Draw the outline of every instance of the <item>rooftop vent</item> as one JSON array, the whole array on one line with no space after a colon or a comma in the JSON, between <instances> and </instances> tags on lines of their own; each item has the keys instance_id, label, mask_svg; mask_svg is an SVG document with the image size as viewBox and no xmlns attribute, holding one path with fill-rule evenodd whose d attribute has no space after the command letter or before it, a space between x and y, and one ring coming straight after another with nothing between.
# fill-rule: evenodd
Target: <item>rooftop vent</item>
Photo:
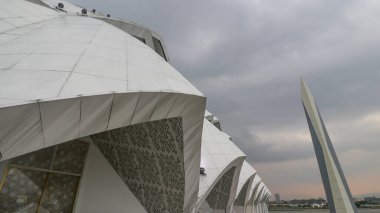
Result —
<instances>
[{"instance_id":1,"label":"rooftop vent","mask_svg":"<svg viewBox=\"0 0 380 213\"><path fill-rule=\"evenodd\" d=\"M110 14L107 14L107 17L110 17Z\"/></svg>"},{"instance_id":2,"label":"rooftop vent","mask_svg":"<svg viewBox=\"0 0 380 213\"><path fill-rule=\"evenodd\" d=\"M82 12L82 15L87 15L87 10L83 8L81 12Z\"/></svg>"},{"instance_id":3,"label":"rooftop vent","mask_svg":"<svg viewBox=\"0 0 380 213\"><path fill-rule=\"evenodd\" d=\"M206 176L205 169L206 168L200 167L200 175L202 176Z\"/></svg>"},{"instance_id":4,"label":"rooftop vent","mask_svg":"<svg viewBox=\"0 0 380 213\"><path fill-rule=\"evenodd\" d=\"M63 9L64 8L64 4L60 2L59 4L58 2L58 8Z\"/></svg>"}]
</instances>

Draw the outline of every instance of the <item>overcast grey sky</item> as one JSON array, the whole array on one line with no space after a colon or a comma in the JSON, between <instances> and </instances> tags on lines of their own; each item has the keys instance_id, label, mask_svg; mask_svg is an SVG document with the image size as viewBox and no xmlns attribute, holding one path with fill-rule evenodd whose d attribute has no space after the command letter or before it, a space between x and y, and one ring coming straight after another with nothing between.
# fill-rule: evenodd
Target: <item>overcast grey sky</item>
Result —
<instances>
[{"instance_id":1,"label":"overcast grey sky","mask_svg":"<svg viewBox=\"0 0 380 213\"><path fill-rule=\"evenodd\" d=\"M164 38L172 65L208 97L207 108L221 120L223 130L232 136L233 141L248 155L248 159L259 172L273 193L278 193L285 199L324 196L321 180L300 98L300 75L306 80L312 90L352 191L354 195L375 193L380 192L378 181L380 177L380 97L380 1L373 0L351 1L259 0L237 0L231 1L219 0L205 1L201 0L189 1L164 0L160 1L128 0L70 0L89 9L94 8L115 17L137 22L154 30Z\"/></svg>"}]
</instances>

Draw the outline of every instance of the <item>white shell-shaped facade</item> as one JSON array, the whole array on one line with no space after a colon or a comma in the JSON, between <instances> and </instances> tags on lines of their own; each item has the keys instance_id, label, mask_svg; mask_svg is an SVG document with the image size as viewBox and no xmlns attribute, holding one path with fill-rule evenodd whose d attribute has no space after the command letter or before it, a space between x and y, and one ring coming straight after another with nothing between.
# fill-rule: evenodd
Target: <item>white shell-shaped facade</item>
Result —
<instances>
[{"instance_id":1,"label":"white shell-shaped facade","mask_svg":"<svg viewBox=\"0 0 380 213\"><path fill-rule=\"evenodd\" d=\"M204 121L202 138L201 159L201 167L205 169L206 175L200 177L200 182L198 194L198 200L197 205L198 211L203 212L207 209L219 210L223 210L231 206L235 198L234 196L236 192L241 167L245 158L245 154L224 134L216 126L206 119ZM220 187L224 185L229 185L229 187L224 188L229 192L220 192L219 186Z\"/></svg>"},{"instance_id":2,"label":"white shell-shaped facade","mask_svg":"<svg viewBox=\"0 0 380 213\"><path fill-rule=\"evenodd\" d=\"M0 197L0 211L32 211L57 209L62 212L200 212L204 206L217 211L233 211L234 204L241 191L245 190L244 205L249 205L252 197L259 198L255 190L256 171L245 161L245 154L231 141L231 137L221 130L219 119L205 111L206 97L170 65L163 40L158 34L138 24L106 17L88 10L87 15L80 14L83 8L64 1L46 0L0 0ZM260 202L266 201L267 193L260 195ZM207 175L199 175L202 167ZM228 190L221 188L228 182ZM64 8L60 7L57 3L64 3Z\"/></svg>"},{"instance_id":3,"label":"white shell-shaped facade","mask_svg":"<svg viewBox=\"0 0 380 213\"><path fill-rule=\"evenodd\" d=\"M247 161L244 161L242 167L240 174L239 181L237 189L237 192L235 196L234 209L236 213L241 212L245 212L245 209L248 204L251 193L251 190L254 178L257 172L256 171Z\"/></svg>"},{"instance_id":4,"label":"white shell-shaped facade","mask_svg":"<svg viewBox=\"0 0 380 213\"><path fill-rule=\"evenodd\" d=\"M221 130L219 120L212 114L206 110L202 139L201 166L207 174L201 175L199 187L199 195L196 212L237 212L252 212L255 210L261 212L267 211L266 203L269 198L264 200L264 196L268 196L262 190L266 187L262 180L257 174L256 170L245 160L245 154L231 141L231 137ZM210 195L216 189L221 182L232 188L225 187L225 190L230 190L228 200L225 198L228 196L214 196L210 199ZM223 182L223 177L225 178L230 171L232 175L231 168L241 168L238 173L239 177L234 176L231 182Z\"/></svg>"},{"instance_id":5,"label":"white shell-shaped facade","mask_svg":"<svg viewBox=\"0 0 380 213\"><path fill-rule=\"evenodd\" d=\"M271 193L265 184L261 181L257 186L258 186L257 189L254 194L253 197L252 202L253 200L252 206L249 206L249 208L247 212L255 212L253 213L260 212L269 212L268 209L267 203L271 195Z\"/></svg>"},{"instance_id":6,"label":"white shell-shaped facade","mask_svg":"<svg viewBox=\"0 0 380 213\"><path fill-rule=\"evenodd\" d=\"M246 205L245 206L245 212L250 212L248 213L255 212L256 212L256 203L258 203L258 194L260 193L260 189L259 188L263 186L263 182L261 178L258 174L256 174L253 179L250 189L249 196L249 198Z\"/></svg>"}]
</instances>

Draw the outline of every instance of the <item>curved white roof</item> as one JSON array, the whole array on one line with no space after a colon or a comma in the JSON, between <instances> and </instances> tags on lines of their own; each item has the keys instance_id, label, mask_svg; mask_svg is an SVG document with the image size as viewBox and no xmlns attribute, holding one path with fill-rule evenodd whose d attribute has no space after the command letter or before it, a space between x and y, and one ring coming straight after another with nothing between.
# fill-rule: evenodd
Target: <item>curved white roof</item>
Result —
<instances>
[{"instance_id":1,"label":"curved white roof","mask_svg":"<svg viewBox=\"0 0 380 213\"><path fill-rule=\"evenodd\" d=\"M198 198L199 196L198 205L201 205L204 200L213 188L213 187L223 175L226 172L232 167L237 166L235 171L236 175L240 174L240 169L245 158L245 154L221 131L210 122L206 118L204 121L202 138L201 157L201 167L205 168L207 176L201 176L200 179ZM235 198L238 177L237 175L236 179L231 189L232 197Z\"/></svg>"},{"instance_id":2,"label":"curved white roof","mask_svg":"<svg viewBox=\"0 0 380 213\"><path fill-rule=\"evenodd\" d=\"M239 194L242 188L247 181L253 181L254 177L256 173L256 170L246 161L244 161L242 167L240 174L239 179L236 196L236 199ZM252 184L249 185L252 186ZM251 186L249 189L250 190ZM247 197L246 200L248 199Z\"/></svg>"},{"instance_id":3,"label":"curved white roof","mask_svg":"<svg viewBox=\"0 0 380 213\"><path fill-rule=\"evenodd\" d=\"M252 205L254 200L253 197L258 198L259 195L261 200L263 187L265 186L261 179L256 173L256 171L248 162L244 161L239 175L239 180L237 186L237 190L235 194L235 198L236 200L245 183L249 183L249 188L247 194L246 200L252 203L247 205ZM205 117L209 122L204 121L204 128L202 142L202 153L201 166L206 168L206 170L206 172L211 169L207 169L205 165L207 165L207 158L210 158L211 154L206 151L211 150L215 150L214 145L211 149L206 145L208 140L206 135L207 131L204 129L208 126L217 134L224 138L230 141L225 140L227 144L231 143L230 140L230 136L224 132L218 129L213 123L215 120L219 122L217 118L213 114L206 110ZM201 188L209 189L213 186L206 185L207 177L201 177L200 182L200 189L199 193L202 192Z\"/></svg>"},{"instance_id":4,"label":"curved white roof","mask_svg":"<svg viewBox=\"0 0 380 213\"><path fill-rule=\"evenodd\" d=\"M49 146L100 132L133 124L172 117L182 117L184 145L185 195L184 211L191 209L196 204L199 179L199 170L200 148L203 119L205 107L205 97L178 72L150 48L123 31L102 21L89 17L73 15L57 11L22 0L0 0L0 121L0 151L4 160Z\"/></svg>"},{"instance_id":5,"label":"curved white roof","mask_svg":"<svg viewBox=\"0 0 380 213\"><path fill-rule=\"evenodd\" d=\"M60 16L54 19L50 19L35 25L17 28L13 31L9 29L6 34L0 35L5 40L10 36L15 39L2 43L0 51L1 62L0 83L1 87L0 94L0 105L10 106L23 100L29 101L62 97L72 97L80 95L90 95L115 92L146 91L176 92L201 96L203 95L172 67L151 49L133 37L116 28L98 20L86 17L70 16ZM4 8L0 8L0 13L4 12ZM11 36L17 32L18 36ZM8 83L17 81L17 84Z\"/></svg>"},{"instance_id":6,"label":"curved white roof","mask_svg":"<svg viewBox=\"0 0 380 213\"><path fill-rule=\"evenodd\" d=\"M1 0L0 15L0 32L1 34L0 45L2 45L17 38L21 34L28 33L26 32L31 31L35 28L38 27L40 22L54 18L58 17L60 15L53 11L31 3L23 1L17 0ZM2 58L0 66L1 69L9 65Z\"/></svg>"},{"instance_id":7,"label":"curved white roof","mask_svg":"<svg viewBox=\"0 0 380 213\"><path fill-rule=\"evenodd\" d=\"M250 203L252 203L254 199L255 195L258 190L258 188L260 184L261 182L262 184L262 180L261 178L257 173L254 177L253 181L252 182L249 195L250 195L249 198Z\"/></svg>"},{"instance_id":8,"label":"curved white roof","mask_svg":"<svg viewBox=\"0 0 380 213\"><path fill-rule=\"evenodd\" d=\"M102 12L97 11L94 13L91 8L90 10L88 10L86 15L90 17L96 18L106 22L128 33L129 34L137 37L144 40L143 42L158 53L169 62L168 54L166 50L165 43L160 35L152 30L145 27L139 24L130 21L112 18L106 16L102 14ZM60 12L64 11L69 14L73 15L82 14L82 10L86 8L70 3L66 1L58 0L32 0L40 4L47 6ZM64 8L58 10L58 4L63 2ZM158 40L159 44L155 44L154 38ZM161 45L162 51L161 53L160 47L156 47L156 45Z\"/></svg>"},{"instance_id":9,"label":"curved white roof","mask_svg":"<svg viewBox=\"0 0 380 213\"><path fill-rule=\"evenodd\" d=\"M199 197L205 194L210 187L216 180L223 170L232 162L236 159L243 157L243 161L246 155L231 141L218 129L211 123L206 119L204 121L202 138L201 157L201 167L205 168L207 175L200 178L200 186L198 194Z\"/></svg>"}]
</instances>

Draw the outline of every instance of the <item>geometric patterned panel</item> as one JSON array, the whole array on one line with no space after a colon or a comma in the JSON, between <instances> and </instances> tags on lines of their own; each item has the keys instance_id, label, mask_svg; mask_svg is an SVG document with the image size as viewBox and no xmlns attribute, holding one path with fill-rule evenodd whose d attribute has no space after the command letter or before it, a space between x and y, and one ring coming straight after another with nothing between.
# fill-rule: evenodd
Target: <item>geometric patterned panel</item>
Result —
<instances>
[{"instance_id":1,"label":"geometric patterned panel","mask_svg":"<svg viewBox=\"0 0 380 213\"><path fill-rule=\"evenodd\" d=\"M41 201L41 205L39 208L39 213L58 212L72 212L73 207L75 199L77 189L80 177L76 176L67 175L50 173L46 182L42 196Z\"/></svg>"},{"instance_id":2,"label":"geometric patterned panel","mask_svg":"<svg viewBox=\"0 0 380 213\"><path fill-rule=\"evenodd\" d=\"M47 173L38 171L27 170L15 168L10 168L3 187L0 194L0 212L4 213L9 212L36 212L38 207L39 200L41 196L42 190Z\"/></svg>"},{"instance_id":3,"label":"geometric patterned panel","mask_svg":"<svg viewBox=\"0 0 380 213\"><path fill-rule=\"evenodd\" d=\"M85 161L86 154L88 149L89 145L88 143L79 141L74 141L76 142L63 143L58 145L53 164L52 169L52 170L72 173L81 174Z\"/></svg>"},{"instance_id":4,"label":"geometric patterned panel","mask_svg":"<svg viewBox=\"0 0 380 213\"><path fill-rule=\"evenodd\" d=\"M72 212L73 205L75 200L78 185L89 145L88 143L76 140L46 148L14 158L9 160L6 170L2 178L4 178L3 185L0 184L0 212L54 212L67 213ZM64 172L74 173L78 175L62 174L57 173ZM39 171L34 169L45 169L46 171Z\"/></svg>"},{"instance_id":5,"label":"geometric patterned panel","mask_svg":"<svg viewBox=\"0 0 380 213\"><path fill-rule=\"evenodd\" d=\"M55 147L49 147L40 150L16 157L10 160L9 163L12 164L22 166L37 168L44 169L48 169L50 168L52 159L55 151Z\"/></svg>"},{"instance_id":6,"label":"geometric patterned panel","mask_svg":"<svg viewBox=\"0 0 380 213\"><path fill-rule=\"evenodd\" d=\"M81 174L83 169L84 164L86 155L89 145L88 143L77 140L64 143L54 146L46 148L33 152L23 155L17 157L10 160L9 163L13 165L44 169L52 170L56 171L73 173L77 174Z\"/></svg>"},{"instance_id":7,"label":"geometric patterned panel","mask_svg":"<svg viewBox=\"0 0 380 213\"><path fill-rule=\"evenodd\" d=\"M228 204L228 202L230 195L230 191L235 171L235 167L232 167L222 176L206 198L206 200L209 205L212 209L226 209Z\"/></svg>"},{"instance_id":8,"label":"geometric patterned panel","mask_svg":"<svg viewBox=\"0 0 380 213\"><path fill-rule=\"evenodd\" d=\"M239 194L236 200L235 201L234 205L237 206L244 206L247 192L248 187L250 179L248 179L241 189Z\"/></svg>"},{"instance_id":9,"label":"geometric patterned panel","mask_svg":"<svg viewBox=\"0 0 380 213\"><path fill-rule=\"evenodd\" d=\"M91 136L94 142L113 168L138 199L148 212L182 212L184 200L184 187L185 183L184 174L183 149L183 134L182 121L181 117L176 117L132 125L96 134Z\"/></svg>"}]
</instances>

